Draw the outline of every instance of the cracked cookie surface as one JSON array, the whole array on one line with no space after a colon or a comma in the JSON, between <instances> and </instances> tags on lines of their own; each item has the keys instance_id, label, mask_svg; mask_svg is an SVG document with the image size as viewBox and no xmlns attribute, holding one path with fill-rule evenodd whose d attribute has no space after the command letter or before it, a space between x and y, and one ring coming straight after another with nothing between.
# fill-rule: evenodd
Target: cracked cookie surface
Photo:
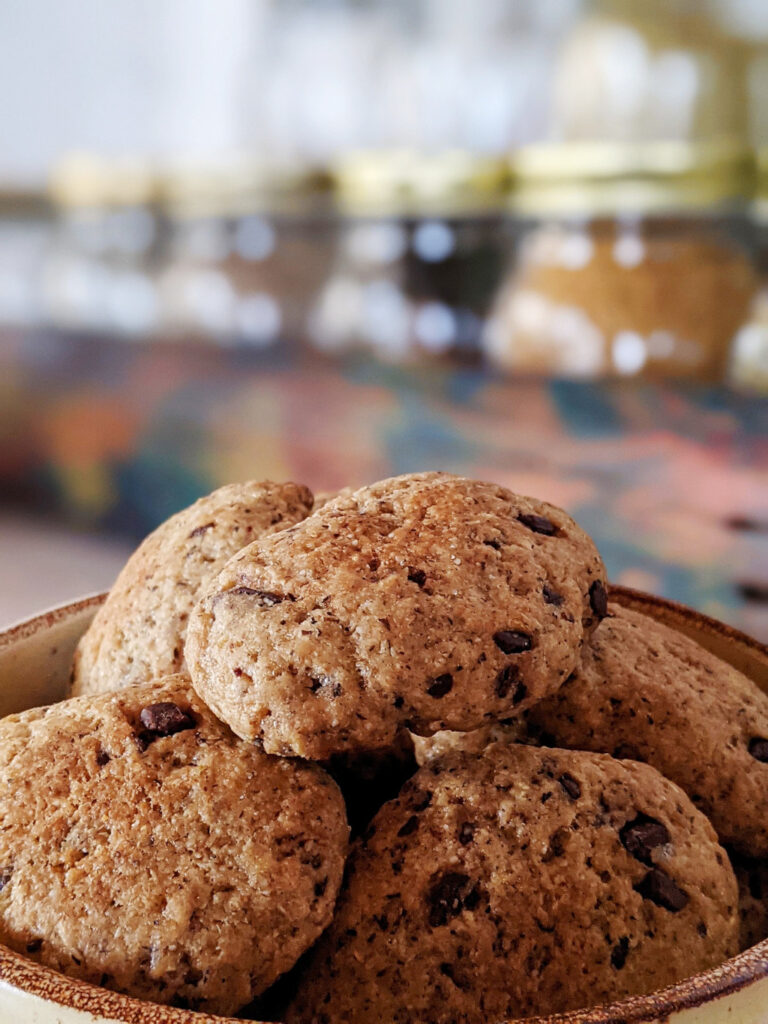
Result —
<instances>
[{"instance_id":1,"label":"cracked cookie surface","mask_svg":"<svg viewBox=\"0 0 768 1024\"><path fill-rule=\"evenodd\" d=\"M287 1019L292 1024L366 1024L383 1021L469 1024L565 1011L650 991L722 962L738 948L737 892L733 872L710 824L679 789L649 766L586 753L494 743L479 758L456 752L425 766L380 813L352 852L332 925L313 950Z\"/></svg>"},{"instance_id":2,"label":"cracked cookie surface","mask_svg":"<svg viewBox=\"0 0 768 1024\"><path fill-rule=\"evenodd\" d=\"M144 540L124 567L78 646L73 667L71 695L107 692L184 669L184 646L188 619L203 584L220 570L231 556L253 540L301 520L310 513L313 501L311 491L300 485L265 481L226 485L168 519Z\"/></svg>"},{"instance_id":3,"label":"cracked cookie surface","mask_svg":"<svg viewBox=\"0 0 768 1024\"><path fill-rule=\"evenodd\" d=\"M301 523L241 550L209 585L190 619L186 657L196 690L241 737L261 741L266 751L322 759L347 750L386 748L403 726L421 735L445 728L472 729L491 719L515 715L559 686L576 665L581 647L606 611L604 568L592 541L564 511L497 486L445 474L425 473L391 479L333 499Z\"/></svg>"},{"instance_id":4,"label":"cracked cookie surface","mask_svg":"<svg viewBox=\"0 0 768 1024\"><path fill-rule=\"evenodd\" d=\"M104 695L78 698L6 718L0 727L0 942L70 976L145 999L221 1014L233 1014L291 967L330 922L347 850L348 830L342 796L332 779L315 764L270 757L240 740L211 714L182 675Z\"/></svg>"}]
</instances>

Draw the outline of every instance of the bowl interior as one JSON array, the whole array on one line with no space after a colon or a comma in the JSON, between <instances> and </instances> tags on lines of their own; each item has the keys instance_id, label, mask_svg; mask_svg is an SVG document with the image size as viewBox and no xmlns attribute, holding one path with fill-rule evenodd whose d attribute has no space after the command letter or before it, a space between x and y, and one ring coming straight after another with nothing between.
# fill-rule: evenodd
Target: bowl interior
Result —
<instances>
[{"instance_id":1,"label":"bowl interior","mask_svg":"<svg viewBox=\"0 0 768 1024\"><path fill-rule=\"evenodd\" d=\"M645 1024L672 1020L694 1024L764 1024L768 995L768 940L712 970L649 996L628 998L612 1006L529 1020L525 1024ZM48 1024L98 1024L103 1021L119 1021L128 1024L204 1024L225 1019L143 1002L70 979L30 961L0 945L0 1020L23 1019ZM72 658L77 642L106 596L102 593L54 610L0 633L0 716L59 701L66 696ZM626 588L611 587L611 599L645 613L687 635L754 680L768 694L768 648L729 627L681 605Z\"/></svg>"}]
</instances>

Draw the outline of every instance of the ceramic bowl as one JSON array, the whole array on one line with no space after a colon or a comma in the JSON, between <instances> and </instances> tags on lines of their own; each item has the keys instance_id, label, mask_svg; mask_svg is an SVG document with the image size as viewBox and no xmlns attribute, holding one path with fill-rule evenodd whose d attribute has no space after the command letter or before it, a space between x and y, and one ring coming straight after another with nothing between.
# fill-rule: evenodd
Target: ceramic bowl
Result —
<instances>
[{"instance_id":1,"label":"ceramic bowl","mask_svg":"<svg viewBox=\"0 0 768 1024\"><path fill-rule=\"evenodd\" d=\"M717 967L652 995L625 999L609 1006L528 1020L524 1024L766 1024L768 1020L768 940ZM202 1024L232 1020L143 1002L67 978L0 946L0 1024L23 1021L32 1024L183 1024ZM60 700L64 696L73 650L105 595L98 595L63 606L0 633L0 716ZM677 604L628 589L612 587L612 598L658 619L694 639L747 675L768 693L768 648L723 624Z\"/></svg>"}]
</instances>

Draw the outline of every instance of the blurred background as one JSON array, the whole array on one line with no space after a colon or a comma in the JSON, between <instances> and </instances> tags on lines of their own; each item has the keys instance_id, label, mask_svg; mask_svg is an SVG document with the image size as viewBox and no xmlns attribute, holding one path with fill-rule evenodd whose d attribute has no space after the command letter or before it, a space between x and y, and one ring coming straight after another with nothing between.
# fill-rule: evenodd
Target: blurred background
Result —
<instances>
[{"instance_id":1,"label":"blurred background","mask_svg":"<svg viewBox=\"0 0 768 1024\"><path fill-rule=\"evenodd\" d=\"M599 543L613 580L682 600L768 640L768 4L763 0L163 0L27 0L0 4L0 579L0 624L110 583L130 547L163 518L219 484L243 478L293 478L325 490L416 469L440 468L488 478L566 506Z\"/></svg>"}]
</instances>

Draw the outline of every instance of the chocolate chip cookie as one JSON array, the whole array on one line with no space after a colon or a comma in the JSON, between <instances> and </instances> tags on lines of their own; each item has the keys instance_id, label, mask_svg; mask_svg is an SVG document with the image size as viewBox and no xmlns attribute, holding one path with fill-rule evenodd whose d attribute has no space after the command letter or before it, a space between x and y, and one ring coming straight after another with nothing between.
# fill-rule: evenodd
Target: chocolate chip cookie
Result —
<instances>
[{"instance_id":1,"label":"chocolate chip cookie","mask_svg":"<svg viewBox=\"0 0 768 1024\"><path fill-rule=\"evenodd\" d=\"M223 1014L234 1013L290 968L329 923L342 873L348 834L342 797L335 783L318 765L270 757L236 738L201 702L182 675L104 695L83 697L3 719L0 729L0 941L35 960L75 977L141 998Z\"/></svg>"},{"instance_id":2,"label":"chocolate chip cookie","mask_svg":"<svg viewBox=\"0 0 768 1024\"><path fill-rule=\"evenodd\" d=\"M126 564L76 651L71 694L107 692L184 669L184 646L188 618L202 584L216 574L234 553L257 538L299 521L311 512L313 497L307 488L291 483L252 482L225 486L171 517L146 538Z\"/></svg>"},{"instance_id":3,"label":"chocolate chip cookie","mask_svg":"<svg viewBox=\"0 0 768 1024\"><path fill-rule=\"evenodd\" d=\"M606 612L605 569L591 540L564 511L497 486L445 474L425 473L391 479L334 499L302 522L253 544L236 554L208 587L190 619L186 656L193 683L204 700L243 738L261 741L266 751L322 760L345 750L386 748L403 726L421 735L444 729L473 729L487 721L516 714L558 688L576 665L582 644Z\"/></svg>"},{"instance_id":4,"label":"chocolate chip cookie","mask_svg":"<svg viewBox=\"0 0 768 1024\"><path fill-rule=\"evenodd\" d=\"M768 698L754 682L682 634L638 612L612 603L609 614L585 651L581 665L557 693L532 709L528 717L529 728L542 735L544 741L560 747L597 751L648 762L681 787L712 822L723 843L750 857L768 857Z\"/></svg>"},{"instance_id":5,"label":"chocolate chip cookie","mask_svg":"<svg viewBox=\"0 0 768 1024\"><path fill-rule=\"evenodd\" d=\"M289 1024L378 1024L382 1021L472 1024L569 1010L655 989L718 963L734 953L739 942L734 874L709 822L677 787L648 766L592 754L494 743L479 758L457 752L432 762L408 783L398 799L384 806L351 857L332 925L314 949L288 1015Z\"/></svg>"}]
</instances>

